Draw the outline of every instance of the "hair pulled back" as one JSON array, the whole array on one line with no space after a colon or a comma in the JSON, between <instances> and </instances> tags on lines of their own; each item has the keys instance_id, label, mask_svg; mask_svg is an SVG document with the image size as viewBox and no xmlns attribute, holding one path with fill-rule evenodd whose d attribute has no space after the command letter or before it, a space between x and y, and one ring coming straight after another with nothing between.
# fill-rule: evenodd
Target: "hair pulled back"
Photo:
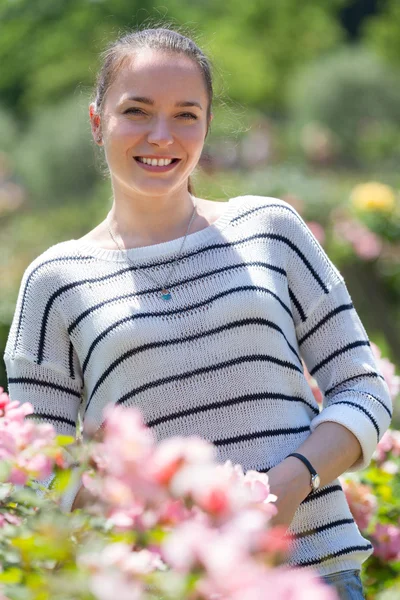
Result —
<instances>
[{"instance_id":1,"label":"hair pulled back","mask_svg":"<svg viewBox=\"0 0 400 600\"><path fill-rule=\"evenodd\" d=\"M174 53L186 56L196 63L199 67L204 80L208 100L207 113L207 133L210 121L213 97L213 88L210 62L193 40L171 29L163 28L150 28L129 33L114 41L102 54L103 62L98 74L96 85L94 102L96 112L101 115L107 92L125 62L134 56L135 52L145 49L159 50L168 53ZM193 194L193 187L189 178L188 185L188 191Z\"/></svg>"}]
</instances>

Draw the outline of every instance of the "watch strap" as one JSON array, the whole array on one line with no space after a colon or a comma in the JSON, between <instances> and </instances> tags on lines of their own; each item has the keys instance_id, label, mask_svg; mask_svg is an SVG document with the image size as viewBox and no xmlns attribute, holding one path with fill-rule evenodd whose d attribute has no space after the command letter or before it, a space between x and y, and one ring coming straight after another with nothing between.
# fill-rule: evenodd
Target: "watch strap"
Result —
<instances>
[{"instance_id":1,"label":"watch strap","mask_svg":"<svg viewBox=\"0 0 400 600\"><path fill-rule=\"evenodd\" d=\"M297 458L303 462L308 469L311 475L317 475L317 473L313 467L310 462L306 457L299 453L291 453L286 457L293 456Z\"/></svg>"}]
</instances>

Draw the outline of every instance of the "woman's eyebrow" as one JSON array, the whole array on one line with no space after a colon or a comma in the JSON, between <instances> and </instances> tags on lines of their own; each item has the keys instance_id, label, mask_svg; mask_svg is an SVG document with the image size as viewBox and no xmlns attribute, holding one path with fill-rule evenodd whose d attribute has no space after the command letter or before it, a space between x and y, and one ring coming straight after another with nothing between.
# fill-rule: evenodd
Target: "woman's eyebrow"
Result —
<instances>
[{"instance_id":1,"label":"woman's eyebrow","mask_svg":"<svg viewBox=\"0 0 400 600\"><path fill-rule=\"evenodd\" d=\"M137 96L130 96L125 100L132 101L149 105L154 105L154 100L151 99L147 97ZM202 111L202 107L198 102L194 101L182 101L176 103L177 108L178 107L198 107Z\"/></svg>"}]
</instances>

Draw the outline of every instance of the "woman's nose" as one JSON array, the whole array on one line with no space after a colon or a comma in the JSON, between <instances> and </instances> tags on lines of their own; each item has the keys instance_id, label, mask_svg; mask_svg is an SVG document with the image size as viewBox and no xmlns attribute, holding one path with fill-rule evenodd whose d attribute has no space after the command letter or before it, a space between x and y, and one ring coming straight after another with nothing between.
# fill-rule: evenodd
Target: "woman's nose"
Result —
<instances>
[{"instance_id":1,"label":"woman's nose","mask_svg":"<svg viewBox=\"0 0 400 600\"><path fill-rule=\"evenodd\" d=\"M166 120L164 119L156 119L153 123L150 131L148 135L148 142L163 147L167 146L173 143L173 137L170 129Z\"/></svg>"}]
</instances>

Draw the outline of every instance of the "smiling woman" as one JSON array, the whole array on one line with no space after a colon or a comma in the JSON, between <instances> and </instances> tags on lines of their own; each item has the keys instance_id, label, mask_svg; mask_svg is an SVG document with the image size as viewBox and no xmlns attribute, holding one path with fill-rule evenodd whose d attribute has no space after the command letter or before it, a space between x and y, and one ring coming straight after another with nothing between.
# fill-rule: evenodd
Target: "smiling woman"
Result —
<instances>
[{"instance_id":1,"label":"smiling woman","mask_svg":"<svg viewBox=\"0 0 400 600\"><path fill-rule=\"evenodd\" d=\"M124 246L131 248L176 238L187 223L194 207L190 177L199 160L212 118L211 108L213 95L211 72L208 60L194 42L175 32L165 29L137 31L116 41L104 54L104 61L98 77L95 97L89 109L94 141L103 147L112 183L114 202L107 220L122 239ZM219 214L220 204L198 199L192 232L208 226ZM103 246L109 243L108 227L106 221L84 238Z\"/></svg>"},{"instance_id":2,"label":"smiling woman","mask_svg":"<svg viewBox=\"0 0 400 600\"><path fill-rule=\"evenodd\" d=\"M83 238L54 245L34 261L24 276L5 355L11 398L33 403L36 419L53 423L59 433L74 434L81 405L85 437L88 425L99 431L103 423L103 410L109 403L138 407L158 439L196 435L213 442L220 460L241 464L244 470L267 472L272 493L277 495L277 523L287 527L292 538L288 565L299 568L313 567L320 575L329 576L342 598L362 599L359 569L374 549L355 524L337 476L366 467L391 420L391 400L343 278L296 211L282 199L246 196L219 203L195 197L189 179L199 160L212 117L212 85L208 60L192 40L167 29L150 29L127 35L107 49L89 112L94 140L104 149L113 192L113 205L107 218ZM64 495L64 508L76 508L89 501L79 484ZM325 397L322 412L305 377L303 360Z\"/></svg>"}]
</instances>

